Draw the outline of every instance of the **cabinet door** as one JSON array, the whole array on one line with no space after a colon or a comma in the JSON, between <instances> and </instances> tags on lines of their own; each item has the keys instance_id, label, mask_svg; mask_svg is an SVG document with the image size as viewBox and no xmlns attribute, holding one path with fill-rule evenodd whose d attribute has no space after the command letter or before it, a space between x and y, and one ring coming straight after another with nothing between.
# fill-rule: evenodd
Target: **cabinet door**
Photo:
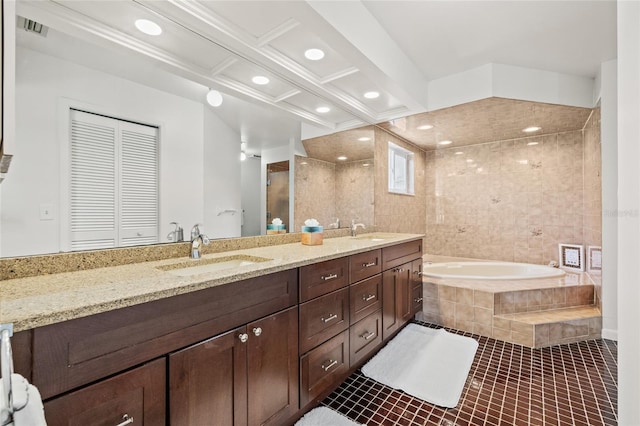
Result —
<instances>
[{"instance_id":1,"label":"cabinet door","mask_svg":"<svg viewBox=\"0 0 640 426\"><path fill-rule=\"evenodd\" d=\"M247 327L242 327L169 355L170 399L170 426L180 426L216 424L222 426L247 425L246 378L246 353L247 343L243 343Z\"/></svg>"},{"instance_id":2,"label":"cabinet door","mask_svg":"<svg viewBox=\"0 0 640 426\"><path fill-rule=\"evenodd\" d=\"M298 308L294 307L246 325L249 338L247 344L247 377L248 425L281 425L298 410Z\"/></svg>"},{"instance_id":3,"label":"cabinet door","mask_svg":"<svg viewBox=\"0 0 640 426\"><path fill-rule=\"evenodd\" d=\"M412 302L413 306L412 311L412 315L414 315L418 312L422 311L423 299L423 293L422 272L423 262L421 258L412 262L413 279Z\"/></svg>"},{"instance_id":4,"label":"cabinet door","mask_svg":"<svg viewBox=\"0 0 640 426\"><path fill-rule=\"evenodd\" d=\"M165 359L160 359L150 363L57 398L47 401L44 405L47 424L51 426L111 426L122 424L128 420L134 425L165 425Z\"/></svg>"},{"instance_id":5,"label":"cabinet door","mask_svg":"<svg viewBox=\"0 0 640 426\"><path fill-rule=\"evenodd\" d=\"M407 263L387 271L383 272L383 340L386 340L406 323L411 319L412 313L412 278L411 263Z\"/></svg>"}]
</instances>

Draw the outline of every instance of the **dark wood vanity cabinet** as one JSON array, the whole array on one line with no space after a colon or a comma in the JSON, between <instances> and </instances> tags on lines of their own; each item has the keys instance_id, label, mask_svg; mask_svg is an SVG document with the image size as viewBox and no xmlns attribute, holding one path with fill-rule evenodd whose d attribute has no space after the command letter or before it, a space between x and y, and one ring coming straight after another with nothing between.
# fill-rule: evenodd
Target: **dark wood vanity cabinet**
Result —
<instances>
[{"instance_id":1,"label":"dark wood vanity cabinet","mask_svg":"<svg viewBox=\"0 0 640 426\"><path fill-rule=\"evenodd\" d=\"M281 425L298 410L298 308L294 307L251 323L169 355L169 392L170 422L171 426L210 425L230 426L237 425Z\"/></svg>"},{"instance_id":2,"label":"dark wood vanity cabinet","mask_svg":"<svg viewBox=\"0 0 640 426\"><path fill-rule=\"evenodd\" d=\"M47 424L51 426L109 426L130 424L135 425L164 425L166 414L165 406L166 396L165 374L166 368L165 359L162 358L84 388L45 402L44 407Z\"/></svg>"}]
</instances>

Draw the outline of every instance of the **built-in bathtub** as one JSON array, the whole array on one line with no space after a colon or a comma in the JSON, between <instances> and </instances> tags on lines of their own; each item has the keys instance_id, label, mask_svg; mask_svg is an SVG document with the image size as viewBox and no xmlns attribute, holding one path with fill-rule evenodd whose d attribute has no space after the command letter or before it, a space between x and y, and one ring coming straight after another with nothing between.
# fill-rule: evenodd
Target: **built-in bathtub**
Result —
<instances>
[{"instance_id":1,"label":"built-in bathtub","mask_svg":"<svg viewBox=\"0 0 640 426\"><path fill-rule=\"evenodd\" d=\"M601 317L597 304L593 282L587 273L566 272L562 269L541 265L456 258L427 255L423 267L423 304L422 319L440 325L530 347L540 347L600 337Z\"/></svg>"},{"instance_id":2,"label":"built-in bathtub","mask_svg":"<svg viewBox=\"0 0 640 426\"><path fill-rule=\"evenodd\" d=\"M423 275L428 277L446 279L466 279L489 280L517 280L524 279L561 277L565 275L564 271L560 269L547 266L522 263L504 262L479 262L461 262L425 263L423 270Z\"/></svg>"}]
</instances>

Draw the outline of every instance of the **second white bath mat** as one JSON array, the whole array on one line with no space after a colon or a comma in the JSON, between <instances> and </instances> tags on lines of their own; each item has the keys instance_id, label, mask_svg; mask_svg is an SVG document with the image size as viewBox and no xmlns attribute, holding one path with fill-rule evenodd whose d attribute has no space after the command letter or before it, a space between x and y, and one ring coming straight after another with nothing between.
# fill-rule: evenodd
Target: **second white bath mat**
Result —
<instances>
[{"instance_id":1,"label":"second white bath mat","mask_svg":"<svg viewBox=\"0 0 640 426\"><path fill-rule=\"evenodd\" d=\"M321 406L313 409L303 416L294 426L364 426L358 423L357 423L345 416L325 406Z\"/></svg>"}]
</instances>

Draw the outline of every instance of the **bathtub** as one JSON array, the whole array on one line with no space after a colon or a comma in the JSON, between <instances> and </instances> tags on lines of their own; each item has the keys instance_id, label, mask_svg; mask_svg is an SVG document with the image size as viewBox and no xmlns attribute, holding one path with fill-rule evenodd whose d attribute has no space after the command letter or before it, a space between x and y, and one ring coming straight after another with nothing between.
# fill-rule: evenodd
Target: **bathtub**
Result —
<instances>
[{"instance_id":1,"label":"bathtub","mask_svg":"<svg viewBox=\"0 0 640 426\"><path fill-rule=\"evenodd\" d=\"M560 277L565 275L564 271L560 269L547 266L522 263L481 261L479 262L461 262L425 263L423 269L423 276L444 279L450 278L455 279L492 280L515 280L539 278L547 278Z\"/></svg>"}]
</instances>

